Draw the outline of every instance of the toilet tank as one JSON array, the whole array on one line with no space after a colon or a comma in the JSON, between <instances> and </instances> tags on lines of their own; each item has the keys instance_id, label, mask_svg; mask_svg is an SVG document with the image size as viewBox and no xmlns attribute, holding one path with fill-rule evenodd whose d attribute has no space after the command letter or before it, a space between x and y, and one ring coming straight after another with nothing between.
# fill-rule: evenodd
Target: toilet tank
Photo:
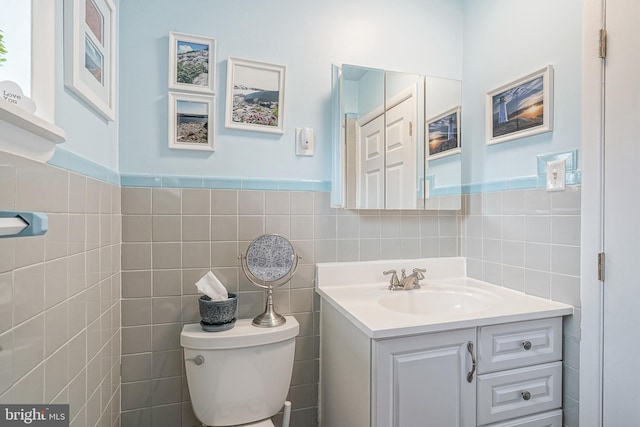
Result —
<instances>
[{"instance_id":1,"label":"toilet tank","mask_svg":"<svg viewBox=\"0 0 640 427\"><path fill-rule=\"evenodd\" d=\"M299 324L293 316L286 316L286 323L278 327L268 328L261 328L253 326L250 319L239 319L231 330L220 332L204 332L199 323L184 325L181 335L181 342L184 352L187 381L194 414L203 423L210 426L226 426L248 423L268 418L276 414L283 406L289 389L294 361L295 339L299 331ZM196 364L196 357L201 355L204 361L200 364Z\"/></svg>"}]
</instances>

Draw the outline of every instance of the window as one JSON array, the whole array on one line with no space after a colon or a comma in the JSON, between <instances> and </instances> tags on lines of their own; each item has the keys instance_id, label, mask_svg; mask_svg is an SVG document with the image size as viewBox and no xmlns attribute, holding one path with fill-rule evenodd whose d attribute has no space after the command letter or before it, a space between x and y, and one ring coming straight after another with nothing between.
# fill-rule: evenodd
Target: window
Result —
<instances>
[{"instance_id":1,"label":"window","mask_svg":"<svg viewBox=\"0 0 640 427\"><path fill-rule=\"evenodd\" d=\"M3 32L4 42L8 52L6 61L0 69L0 80L13 80L22 88L25 95L30 97L36 102L37 108L36 115L52 123L54 119L55 67L55 2L50 0L2 0L3 4L0 19L0 28Z\"/></svg>"}]
</instances>

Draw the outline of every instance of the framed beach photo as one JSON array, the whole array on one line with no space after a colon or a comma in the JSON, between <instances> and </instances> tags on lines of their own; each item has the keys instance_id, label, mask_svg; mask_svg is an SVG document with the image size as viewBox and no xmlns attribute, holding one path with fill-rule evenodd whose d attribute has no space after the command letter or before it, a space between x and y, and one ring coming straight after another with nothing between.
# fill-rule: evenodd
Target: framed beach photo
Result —
<instances>
[{"instance_id":1,"label":"framed beach photo","mask_svg":"<svg viewBox=\"0 0 640 427\"><path fill-rule=\"evenodd\" d=\"M229 57L228 61L225 124L227 128L282 134L284 130L284 94L285 66Z\"/></svg>"},{"instance_id":2,"label":"framed beach photo","mask_svg":"<svg viewBox=\"0 0 640 427\"><path fill-rule=\"evenodd\" d=\"M427 155L427 160L432 160L461 152L460 127L461 109L459 105L427 120L426 123L428 146Z\"/></svg>"},{"instance_id":3,"label":"framed beach photo","mask_svg":"<svg viewBox=\"0 0 640 427\"><path fill-rule=\"evenodd\" d=\"M169 92L169 108L168 121L169 125L168 136L168 140L169 148L176 149L195 150L214 151L214 117L215 97L191 94Z\"/></svg>"},{"instance_id":4,"label":"framed beach photo","mask_svg":"<svg viewBox=\"0 0 640 427\"><path fill-rule=\"evenodd\" d=\"M215 93L216 40L212 38L174 32L169 33L169 89L211 94Z\"/></svg>"},{"instance_id":5,"label":"framed beach photo","mask_svg":"<svg viewBox=\"0 0 640 427\"><path fill-rule=\"evenodd\" d=\"M551 131L553 130L553 67L550 65L544 68L489 92L486 96L486 127L487 133L486 137L488 145L499 143Z\"/></svg>"},{"instance_id":6,"label":"framed beach photo","mask_svg":"<svg viewBox=\"0 0 640 427\"><path fill-rule=\"evenodd\" d=\"M116 76L116 11L114 3L110 0L64 0L64 42L65 68L64 72L65 84L70 90L106 119L111 121L115 120Z\"/></svg>"}]
</instances>

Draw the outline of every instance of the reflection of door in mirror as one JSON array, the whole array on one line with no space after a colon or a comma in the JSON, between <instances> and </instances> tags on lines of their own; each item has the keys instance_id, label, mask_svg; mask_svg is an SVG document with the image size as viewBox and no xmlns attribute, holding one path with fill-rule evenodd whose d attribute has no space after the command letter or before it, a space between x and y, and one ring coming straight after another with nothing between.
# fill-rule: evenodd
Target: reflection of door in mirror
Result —
<instances>
[{"instance_id":1,"label":"reflection of door in mirror","mask_svg":"<svg viewBox=\"0 0 640 427\"><path fill-rule=\"evenodd\" d=\"M384 209L384 170L385 166L384 153L384 116L380 115L364 124L355 131L361 135L358 137L359 146L357 150L358 155L356 161L357 174L356 191L358 194L358 208L363 209Z\"/></svg>"},{"instance_id":2,"label":"reflection of door in mirror","mask_svg":"<svg viewBox=\"0 0 640 427\"><path fill-rule=\"evenodd\" d=\"M384 70L374 69L344 65L341 70L342 90L344 95L341 100L342 124L342 138L344 170L344 207L351 209L384 209Z\"/></svg>"},{"instance_id":3,"label":"reflection of door in mirror","mask_svg":"<svg viewBox=\"0 0 640 427\"><path fill-rule=\"evenodd\" d=\"M411 87L405 93L408 97L402 100L396 105L387 105L385 139L386 143L385 180L385 209L416 209L416 133L413 128L415 123L416 107L416 100L415 91Z\"/></svg>"}]
</instances>

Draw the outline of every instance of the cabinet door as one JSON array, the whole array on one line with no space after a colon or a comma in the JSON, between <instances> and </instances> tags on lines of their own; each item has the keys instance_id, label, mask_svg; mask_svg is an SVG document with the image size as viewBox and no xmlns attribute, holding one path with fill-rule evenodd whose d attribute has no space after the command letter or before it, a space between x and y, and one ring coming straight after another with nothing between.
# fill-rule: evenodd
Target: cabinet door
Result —
<instances>
[{"instance_id":1,"label":"cabinet door","mask_svg":"<svg viewBox=\"0 0 640 427\"><path fill-rule=\"evenodd\" d=\"M475 345L475 328L462 330L383 340L374 342L373 363L375 376L372 399L373 405L372 411L374 427L444 427L475 426L476 379L473 375L471 382L467 382L467 375L472 369L472 357L468 350L468 343Z\"/></svg>"}]
</instances>

